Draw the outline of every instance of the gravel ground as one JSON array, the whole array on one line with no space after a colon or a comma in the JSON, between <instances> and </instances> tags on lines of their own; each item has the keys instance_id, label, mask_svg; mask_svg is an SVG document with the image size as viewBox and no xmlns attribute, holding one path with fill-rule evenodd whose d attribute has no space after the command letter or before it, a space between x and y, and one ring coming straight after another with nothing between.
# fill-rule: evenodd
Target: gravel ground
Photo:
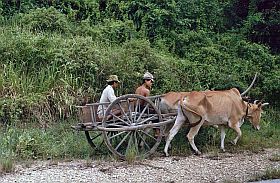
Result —
<instances>
[{"instance_id":1,"label":"gravel ground","mask_svg":"<svg viewBox=\"0 0 280 183\"><path fill-rule=\"evenodd\" d=\"M210 154L206 154L199 156L191 155L193 156L181 157L174 156L168 157L157 157L140 161L134 162L130 164L121 161L85 160L78 160L67 162L55 162L51 161L35 162L30 165L17 165L14 173L1 175L0 180L1 183L16 182L22 183L41 182L51 183L84 182L151 182L164 182L168 183L187 182L197 182L201 183L212 182L246 182L254 177L263 173L270 168L275 168L280 169L280 162L269 160L276 155L280 156L280 149L267 149L256 154L248 152L234 154L228 153Z\"/></svg>"}]
</instances>

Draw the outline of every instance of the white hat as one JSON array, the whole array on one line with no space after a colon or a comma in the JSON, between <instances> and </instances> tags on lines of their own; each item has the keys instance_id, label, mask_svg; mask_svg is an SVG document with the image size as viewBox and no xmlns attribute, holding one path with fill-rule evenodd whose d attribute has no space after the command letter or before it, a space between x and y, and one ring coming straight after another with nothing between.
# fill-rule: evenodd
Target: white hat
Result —
<instances>
[{"instance_id":1,"label":"white hat","mask_svg":"<svg viewBox=\"0 0 280 183\"><path fill-rule=\"evenodd\" d=\"M143 79L147 80L145 79L149 80L149 79L153 81L154 81L154 78L152 74L147 71L143 76Z\"/></svg>"},{"instance_id":2,"label":"white hat","mask_svg":"<svg viewBox=\"0 0 280 183\"><path fill-rule=\"evenodd\" d=\"M113 81L120 82L118 79L118 76L116 75L110 75L106 81L109 82Z\"/></svg>"}]
</instances>

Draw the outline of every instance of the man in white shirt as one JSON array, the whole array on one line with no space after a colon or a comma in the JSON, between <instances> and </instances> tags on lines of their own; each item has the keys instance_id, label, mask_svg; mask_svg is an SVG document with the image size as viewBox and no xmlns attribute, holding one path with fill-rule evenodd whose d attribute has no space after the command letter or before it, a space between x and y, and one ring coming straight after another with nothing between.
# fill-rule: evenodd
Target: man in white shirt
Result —
<instances>
[{"instance_id":1,"label":"man in white shirt","mask_svg":"<svg viewBox=\"0 0 280 183\"><path fill-rule=\"evenodd\" d=\"M115 96L114 89L117 88L120 81L118 80L118 76L116 75L110 75L107 80L106 79L108 85L107 86L103 91L100 99L99 103L113 102L117 97ZM109 104L105 104L107 105L99 105L97 110L98 116L101 119L103 119L107 108Z\"/></svg>"}]
</instances>

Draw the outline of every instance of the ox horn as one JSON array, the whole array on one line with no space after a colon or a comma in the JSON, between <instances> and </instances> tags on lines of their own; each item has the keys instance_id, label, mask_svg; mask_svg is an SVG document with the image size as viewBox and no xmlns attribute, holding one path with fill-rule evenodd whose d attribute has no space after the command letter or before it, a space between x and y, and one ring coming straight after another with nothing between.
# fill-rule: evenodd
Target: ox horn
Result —
<instances>
[{"instance_id":1,"label":"ox horn","mask_svg":"<svg viewBox=\"0 0 280 183\"><path fill-rule=\"evenodd\" d=\"M267 105L269 105L269 103L264 103L260 105L262 106L260 107L263 107Z\"/></svg>"},{"instance_id":2,"label":"ox horn","mask_svg":"<svg viewBox=\"0 0 280 183\"><path fill-rule=\"evenodd\" d=\"M256 100L255 99L254 104L261 105L264 100L265 99L260 99L262 100Z\"/></svg>"},{"instance_id":3,"label":"ox horn","mask_svg":"<svg viewBox=\"0 0 280 183\"><path fill-rule=\"evenodd\" d=\"M257 77L257 73L256 73L252 82L248 88L242 93L241 92L241 96L245 95L251 88L253 85Z\"/></svg>"}]
</instances>

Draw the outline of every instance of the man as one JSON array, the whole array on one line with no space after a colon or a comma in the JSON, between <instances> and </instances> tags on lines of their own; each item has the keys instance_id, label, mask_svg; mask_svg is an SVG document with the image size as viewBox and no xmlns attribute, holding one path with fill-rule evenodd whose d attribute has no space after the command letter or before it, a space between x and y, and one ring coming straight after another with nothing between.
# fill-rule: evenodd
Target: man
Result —
<instances>
[{"instance_id":1,"label":"man","mask_svg":"<svg viewBox=\"0 0 280 183\"><path fill-rule=\"evenodd\" d=\"M147 97L150 95L150 92L153 81L154 83L154 78L152 74L148 72L146 72L143 77L142 85L137 88L135 92L136 94L141 95Z\"/></svg>"},{"instance_id":2,"label":"man","mask_svg":"<svg viewBox=\"0 0 280 183\"><path fill-rule=\"evenodd\" d=\"M143 76L143 78L142 85L137 88L135 92L136 94L141 95L145 97L146 97L150 96L150 92L152 85L154 81L154 78L152 74L148 72L146 72ZM145 106L145 101L141 100L140 103L140 109L143 110ZM159 136L160 132L160 130L159 129L155 129L155 137ZM150 108L150 113L154 113L155 112L154 110Z\"/></svg>"},{"instance_id":3,"label":"man","mask_svg":"<svg viewBox=\"0 0 280 183\"><path fill-rule=\"evenodd\" d=\"M103 90L99 103L113 102L117 97L115 96L114 89L116 89L118 86L120 82L117 75L110 75L106 81L107 83L107 87ZM97 112L100 119L103 119L107 108L109 104L105 104L107 105L99 105L98 108ZM115 111L114 114L117 113L115 114L119 113L119 111Z\"/></svg>"}]
</instances>

